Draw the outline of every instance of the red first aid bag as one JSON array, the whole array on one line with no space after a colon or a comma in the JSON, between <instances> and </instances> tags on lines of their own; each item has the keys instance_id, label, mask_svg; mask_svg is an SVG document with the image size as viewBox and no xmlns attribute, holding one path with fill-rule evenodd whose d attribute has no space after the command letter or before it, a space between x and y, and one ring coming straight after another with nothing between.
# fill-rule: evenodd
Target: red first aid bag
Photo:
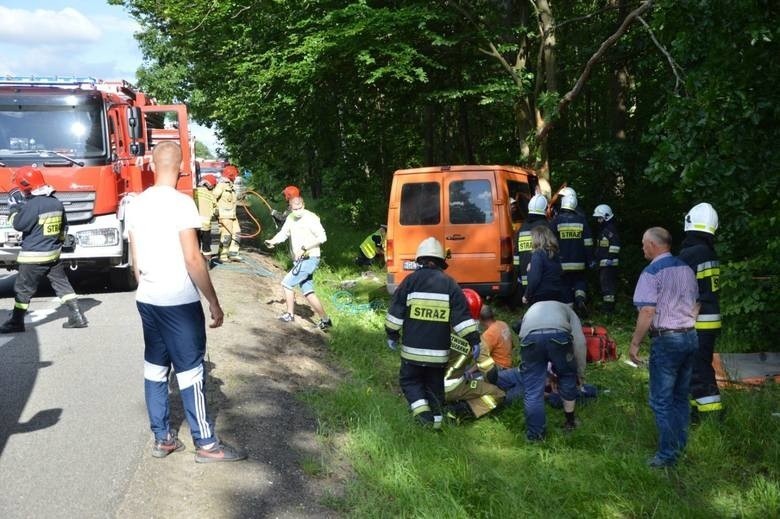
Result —
<instances>
[{"instance_id":1,"label":"red first aid bag","mask_svg":"<svg viewBox=\"0 0 780 519\"><path fill-rule=\"evenodd\" d=\"M606 328L602 326L583 326L583 334L585 335L587 352L587 362L613 361L618 358L616 342L610 337Z\"/></svg>"}]
</instances>

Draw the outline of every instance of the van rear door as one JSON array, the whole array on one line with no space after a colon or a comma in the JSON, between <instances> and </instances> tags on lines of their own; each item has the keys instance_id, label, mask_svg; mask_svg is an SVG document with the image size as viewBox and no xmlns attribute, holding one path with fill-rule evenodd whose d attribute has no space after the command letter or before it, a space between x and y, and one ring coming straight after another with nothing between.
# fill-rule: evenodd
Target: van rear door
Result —
<instances>
[{"instance_id":1,"label":"van rear door","mask_svg":"<svg viewBox=\"0 0 780 519\"><path fill-rule=\"evenodd\" d=\"M417 247L423 239L433 236L444 245L444 235L442 222L443 216L442 205L443 195L441 183L442 172L427 172L422 174L400 175L396 180L396 185L401 191L390 199L399 200L398 208L391 203L388 220L390 228L388 233L392 233L395 264L393 270L398 274L396 278L398 283L417 267L415 261Z\"/></svg>"},{"instance_id":2,"label":"van rear door","mask_svg":"<svg viewBox=\"0 0 780 519\"><path fill-rule=\"evenodd\" d=\"M487 283L499 281L500 234L499 217L496 202L498 198L494 181L495 173L489 169L481 171L451 171L446 173L443 187L446 203L443 208L444 226L444 247L452 254L447 273L460 283Z\"/></svg>"}]
</instances>

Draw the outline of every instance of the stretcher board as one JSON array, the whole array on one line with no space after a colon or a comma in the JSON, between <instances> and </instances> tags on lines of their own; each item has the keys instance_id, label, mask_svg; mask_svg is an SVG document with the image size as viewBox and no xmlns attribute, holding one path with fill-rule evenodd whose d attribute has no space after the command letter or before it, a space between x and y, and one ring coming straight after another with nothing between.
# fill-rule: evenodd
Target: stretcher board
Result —
<instances>
[{"instance_id":1,"label":"stretcher board","mask_svg":"<svg viewBox=\"0 0 780 519\"><path fill-rule=\"evenodd\" d=\"M731 353L713 354L713 367L716 373L716 381L720 387L746 386L759 385L770 382L780 383L780 352L763 352L759 353Z\"/></svg>"}]
</instances>

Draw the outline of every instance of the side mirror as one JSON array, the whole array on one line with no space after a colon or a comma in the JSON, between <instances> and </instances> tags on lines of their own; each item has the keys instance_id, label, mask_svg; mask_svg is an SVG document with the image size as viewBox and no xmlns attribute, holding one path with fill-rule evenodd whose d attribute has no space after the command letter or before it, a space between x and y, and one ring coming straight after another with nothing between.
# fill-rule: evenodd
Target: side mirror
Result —
<instances>
[{"instance_id":1,"label":"side mirror","mask_svg":"<svg viewBox=\"0 0 780 519\"><path fill-rule=\"evenodd\" d=\"M143 135L142 121L143 113L139 107L127 107L127 117L129 133L133 139L140 139Z\"/></svg>"}]
</instances>

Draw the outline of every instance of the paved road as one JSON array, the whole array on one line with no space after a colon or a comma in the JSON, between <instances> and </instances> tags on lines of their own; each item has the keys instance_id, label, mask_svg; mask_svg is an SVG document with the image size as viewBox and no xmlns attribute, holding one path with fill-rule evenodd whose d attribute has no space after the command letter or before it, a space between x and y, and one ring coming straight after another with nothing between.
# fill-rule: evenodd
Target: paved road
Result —
<instances>
[{"instance_id":1,"label":"paved road","mask_svg":"<svg viewBox=\"0 0 780 519\"><path fill-rule=\"evenodd\" d=\"M110 293L94 282L82 281L75 284L91 326L78 330L63 330L61 325L66 315L51 292L45 290L33 299L26 333L0 336L0 515L5 519L21 517L111 517L149 443L143 395L142 366L143 345L140 325L132 293ZM13 307L13 275L0 274L0 319L6 319L4 310Z\"/></svg>"}]
</instances>

